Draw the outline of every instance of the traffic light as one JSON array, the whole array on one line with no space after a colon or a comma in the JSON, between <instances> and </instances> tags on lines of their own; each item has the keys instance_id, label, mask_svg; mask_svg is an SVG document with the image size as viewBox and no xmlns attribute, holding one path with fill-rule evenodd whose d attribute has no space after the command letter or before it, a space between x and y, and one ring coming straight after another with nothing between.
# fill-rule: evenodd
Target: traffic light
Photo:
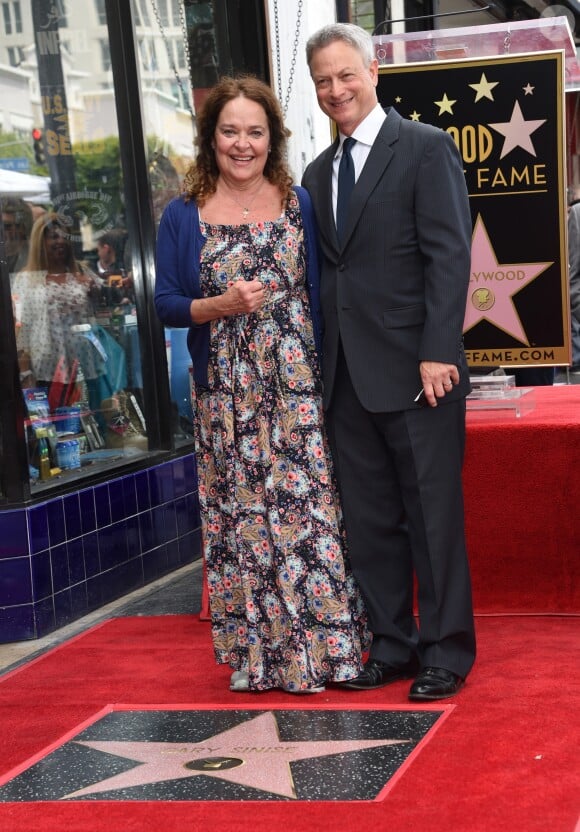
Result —
<instances>
[{"instance_id":1,"label":"traffic light","mask_svg":"<svg viewBox=\"0 0 580 832\"><path fill-rule=\"evenodd\" d=\"M40 165L44 165L46 160L45 155L45 149L43 133L39 128L34 128L32 131L33 147L35 162Z\"/></svg>"}]
</instances>

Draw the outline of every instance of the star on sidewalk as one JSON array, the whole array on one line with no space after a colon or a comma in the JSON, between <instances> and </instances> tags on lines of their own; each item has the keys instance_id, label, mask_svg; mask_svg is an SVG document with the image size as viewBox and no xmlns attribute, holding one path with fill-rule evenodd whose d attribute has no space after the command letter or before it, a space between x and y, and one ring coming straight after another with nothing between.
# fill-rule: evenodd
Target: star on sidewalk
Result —
<instances>
[{"instance_id":1,"label":"star on sidewalk","mask_svg":"<svg viewBox=\"0 0 580 832\"><path fill-rule=\"evenodd\" d=\"M551 266L553 262L533 263L499 264L482 218L478 215L474 230L472 242L471 275L464 325L464 333L482 320L486 320L525 344L529 343L512 299L518 292Z\"/></svg>"},{"instance_id":2,"label":"star on sidewalk","mask_svg":"<svg viewBox=\"0 0 580 832\"><path fill-rule=\"evenodd\" d=\"M216 778L287 798L297 799L290 762L387 746L408 744L411 740L369 740L281 741L275 714L270 711L196 743L180 742L76 741L79 745L135 761L137 765L132 769L105 779L66 795L64 799L73 799L114 790L173 780L203 776Z\"/></svg>"},{"instance_id":3,"label":"star on sidewalk","mask_svg":"<svg viewBox=\"0 0 580 832\"><path fill-rule=\"evenodd\" d=\"M499 158L503 158L510 152L517 147L521 147L535 157L536 153L534 146L531 140L531 134L547 121L545 119L525 121L518 101L515 101L510 121L501 123L491 123L488 125L506 138Z\"/></svg>"}]
</instances>

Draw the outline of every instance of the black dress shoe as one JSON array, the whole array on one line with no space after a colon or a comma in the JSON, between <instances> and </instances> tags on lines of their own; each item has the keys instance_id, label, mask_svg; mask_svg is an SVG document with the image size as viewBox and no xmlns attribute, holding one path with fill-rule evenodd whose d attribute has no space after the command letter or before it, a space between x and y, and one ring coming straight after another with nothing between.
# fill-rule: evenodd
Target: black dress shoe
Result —
<instances>
[{"instance_id":1,"label":"black dress shoe","mask_svg":"<svg viewBox=\"0 0 580 832\"><path fill-rule=\"evenodd\" d=\"M341 687L359 690L370 690L384 686L399 680L412 678L416 672L417 666L415 662L411 662L397 667L386 664L376 659L370 658L365 664L362 672L354 679L340 683Z\"/></svg>"},{"instance_id":2,"label":"black dress shoe","mask_svg":"<svg viewBox=\"0 0 580 832\"><path fill-rule=\"evenodd\" d=\"M433 667L426 667L419 673L410 689L409 695L409 699L417 701L428 701L441 699L450 697L456 694L463 684L464 680L456 674L446 669Z\"/></svg>"}]
</instances>

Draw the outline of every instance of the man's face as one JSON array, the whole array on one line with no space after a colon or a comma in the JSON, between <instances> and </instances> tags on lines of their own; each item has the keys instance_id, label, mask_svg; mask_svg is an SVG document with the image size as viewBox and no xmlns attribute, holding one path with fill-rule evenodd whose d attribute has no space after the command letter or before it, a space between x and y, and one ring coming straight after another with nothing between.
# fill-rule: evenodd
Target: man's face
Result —
<instances>
[{"instance_id":1,"label":"man's face","mask_svg":"<svg viewBox=\"0 0 580 832\"><path fill-rule=\"evenodd\" d=\"M378 61L374 58L369 67L365 66L362 56L356 49L343 41L338 40L314 52L310 64L310 70L314 83L319 105L326 114L335 121L340 131L349 136L361 122L377 104L376 87L378 79Z\"/></svg>"},{"instance_id":2,"label":"man's face","mask_svg":"<svg viewBox=\"0 0 580 832\"><path fill-rule=\"evenodd\" d=\"M2 219L6 252L9 256L15 254L19 251L21 246L26 239L23 224L19 222L16 214L2 212Z\"/></svg>"},{"instance_id":3,"label":"man's face","mask_svg":"<svg viewBox=\"0 0 580 832\"><path fill-rule=\"evenodd\" d=\"M97 246L97 253L100 261L102 265L107 266L112 264L114 260L114 252L112 248L107 244L99 243L98 241Z\"/></svg>"}]
</instances>

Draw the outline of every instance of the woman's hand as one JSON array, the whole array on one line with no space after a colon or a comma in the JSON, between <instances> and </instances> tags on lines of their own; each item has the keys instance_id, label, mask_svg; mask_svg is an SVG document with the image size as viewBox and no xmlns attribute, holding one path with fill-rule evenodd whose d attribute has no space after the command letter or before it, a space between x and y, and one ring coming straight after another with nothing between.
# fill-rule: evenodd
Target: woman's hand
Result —
<instances>
[{"instance_id":1,"label":"woman's hand","mask_svg":"<svg viewBox=\"0 0 580 832\"><path fill-rule=\"evenodd\" d=\"M266 291L264 285L258 280L245 281L239 280L230 282L225 292L221 295L213 297L195 299L191 302L190 311L192 322L199 325L216 319L255 312L264 304L266 297Z\"/></svg>"},{"instance_id":2,"label":"woman's hand","mask_svg":"<svg viewBox=\"0 0 580 832\"><path fill-rule=\"evenodd\" d=\"M265 289L263 284L258 280L247 281L241 280L229 282L227 291L222 295L222 300L224 304L224 316L240 314L248 314L256 311L263 305L265 298Z\"/></svg>"}]
</instances>

